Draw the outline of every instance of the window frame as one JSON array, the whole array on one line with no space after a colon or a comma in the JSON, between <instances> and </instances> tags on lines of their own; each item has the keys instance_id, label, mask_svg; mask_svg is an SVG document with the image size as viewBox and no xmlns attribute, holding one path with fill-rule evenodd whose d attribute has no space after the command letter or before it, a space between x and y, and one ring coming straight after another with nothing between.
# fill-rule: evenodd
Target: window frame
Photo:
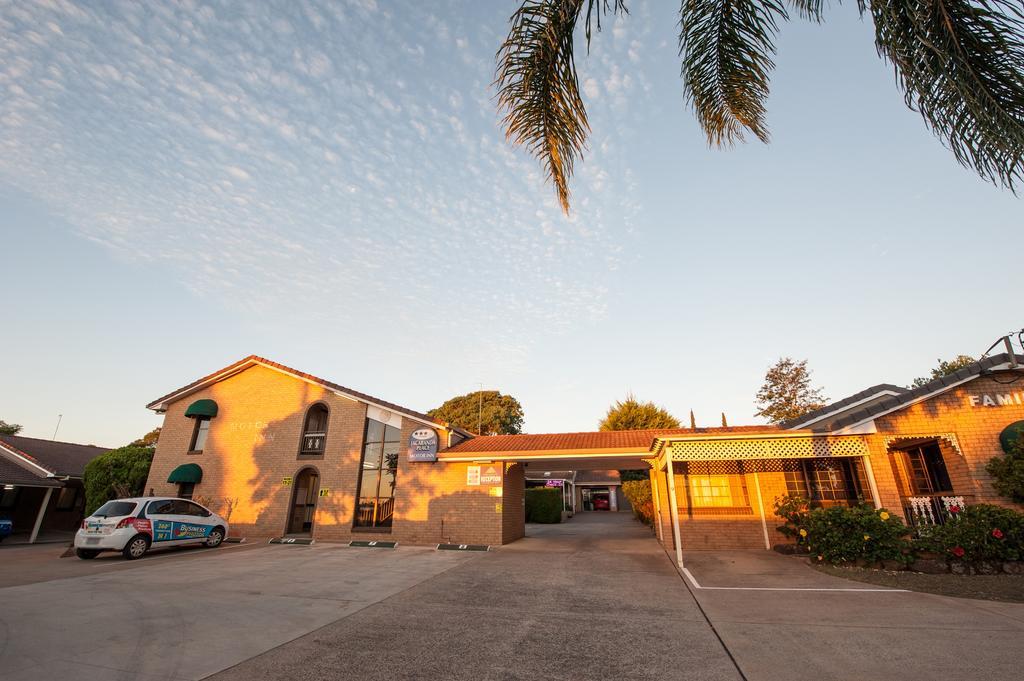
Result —
<instances>
[{"instance_id":1,"label":"window frame","mask_svg":"<svg viewBox=\"0 0 1024 681\"><path fill-rule=\"evenodd\" d=\"M193 455L202 454L206 446L212 426L211 417L199 416L194 417L195 423L193 427L193 431L190 442L188 454ZM201 443L203 448L196 449L196 446L199 441L199 435L205 421L206 425L205 430Z\"/></svg>"},{"instance_id":2,"label":"window frame","mask_svg":"<svg viewBox=\"0 0 1024 681\"><path fill-rule=\"evenodd\" d=\"M391 533L393 522L393 508L397 486L397 475L401 452L402 430L366 416L365 421L352 525L352 530L359 532L374 532ZM361 508L365 498L374 502L374 517L369 525L360 522ZM376 510L381 504L382 500L391 504L392 511L388 516L387 524L376 524ZM379 458L376 467L366 467L366 458L370 445L378 445ZM381 496L381 485L384 484L385 472L391 473L390 496ZM382 428L379 442L369 440L371 424L379 424ZM374 495L363 495L367 472L372 474ZM389 443L395 445L394 466L386 465L389 455L387 451ZM395 433L395 440L388 440L389 429Z\"/></svg>"},{"instance_id":3,"label":"window frame","mask_svg":"<svg viewBox=\"0 0 1024 681\"><path fill-rule=\"evenodd\" d=\"M825 468L814 465L821 459L801 459L795 461L796 469L784 471L787 493L791 496L799 496L807 501L809 508L827 508L835 506L854 507L869 500L868 492L865 488L866 475L862 463L848 458L836 458L834 467ZM818 474L828 471L838 474L841 478L845 498L836 498L837 488L833 480L829 480L828 499L822 493L821 479Z\"/></svg>"},{"instance_id":4,"label":"window frame","mask_svg":"<svg viewBox=\"0 0 1024 681\"><path fill-rule=\"evenodd\" d=\"M61 488L54 506L54 511L66 512L76 510L78 507L83 488L79 486L71 486L69 485ZM72 492L70 504L61 504L66 492Z\"/></svg>"},{"instance_id":5,"label":"window frame","mask_svg":"<svg viewBox=\"0 0 1024 681\"><path fill-rule=\"evenodd\" d=\"M192 482L179 482L177 485L177 498L185 500L192 500L194 496L196 483ZM187 496L185 495L186 489L187 485Z\"/></svg>"},{"instance_id":6,"label":"window frame","mask_svg":"<svg viewBox=\"0 0 1024 681\"><path fill-rule=\"evenodd\" d=\"M308 407L303 419L299 441L297 458L302 459L322 459L326 451L326 441L329 433L330 409L326 403L318 401ZM322 409L324 414L324 422L322 431L309 431L309 424L310 418L315 409ZM315 450L307 450L305 446L307 434L311 432L316 433L322 433L320 449Z\"/></svg>"}]
</instances>

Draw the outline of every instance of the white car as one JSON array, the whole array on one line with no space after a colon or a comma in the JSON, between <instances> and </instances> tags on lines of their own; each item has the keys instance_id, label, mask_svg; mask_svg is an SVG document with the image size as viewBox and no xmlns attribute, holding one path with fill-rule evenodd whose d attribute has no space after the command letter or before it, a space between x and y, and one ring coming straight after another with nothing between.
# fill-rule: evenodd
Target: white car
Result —
<instances>
[{"instance_id":1,"label":"white car","mask_svg":"<svg viewBox=\"0 0 1024 681\"><path fill-rule=\"evenodd\" d=\"M126 559L133 560L141 557L150 549L195 544L216 547L222 543L228 532L228 524L225 519L195 502L179 498L143 497L108 501L83 521L73 540L76 554L80 559L93 559L102 551L121 551Z\"/></svg>"}]
</instances>

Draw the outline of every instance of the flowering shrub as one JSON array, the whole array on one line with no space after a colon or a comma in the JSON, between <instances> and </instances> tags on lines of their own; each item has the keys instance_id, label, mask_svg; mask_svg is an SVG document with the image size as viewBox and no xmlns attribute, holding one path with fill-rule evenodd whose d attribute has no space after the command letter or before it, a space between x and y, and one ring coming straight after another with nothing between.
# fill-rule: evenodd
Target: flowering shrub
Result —
<instances>
[{"instance_id":1,"label":"flowering shrub","mask_svg":"<svg viewBox=\"0 0 1024 681\"><path fill-rule=\"evenodd\" d=\"M808 503L806 499L796 496L785 495L775 498L774 507L775 514L784 520L784 524L776 527L780 533L788 537L795 538L798 545L806 545L807 529Z\"/></svg>"},{"instance_id":2,"label":"flowering shrub","mask_svg":"<svg viewBox=\"0 0 1024 681\"><path fill-rule=\"evenodd\" d=\"M907 528L899 518L882 509L877 510L867 504L854 507L835 507L812 510L806 517L807 544L812 554L819 556L819 560L835 563L849 562L861 560L873 563L883 560L895 560L905 562L910 561L910 545Z\"/></svg>"},{"instance_id":3,"label":"flowering shrub","mask_svg":"<svg viewBox=\"0 0 1024 681\"><path fill-rule=\"evenodd\" d=\"M967 506L954 512L951 506L951 518L943 525L928 528L919 541L919 547L950 557L967 561L998 560L1024 560L1024 514L999 506L980 504Z\"/></svg>"}]
</instances>

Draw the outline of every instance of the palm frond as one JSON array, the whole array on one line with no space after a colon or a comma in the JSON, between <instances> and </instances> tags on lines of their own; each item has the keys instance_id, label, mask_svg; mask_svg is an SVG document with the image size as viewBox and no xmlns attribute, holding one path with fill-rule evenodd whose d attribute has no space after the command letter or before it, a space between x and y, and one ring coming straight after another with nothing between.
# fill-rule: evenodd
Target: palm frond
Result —
<instances>
[{"instance_id":1,"label":"palm frond","mask_svg":"<svg viewBox=\"0 0 1024 681\"><path fill-rule=\"evenodd\" d=\"M498 52L496 80L498 108L504 112L503 121L507 138L515 144L524 146L541 161L556 191L563 211L569 212L569 182L576 159L582 155L590 129L584 104L581 97L574 59L574 31L586 1L586 38L589 46L592 21L599 31L601 15L609 11L626 13L622 0L530 0L526 0L510 19L511 30Z\"/></svg>"},{"instance_id":2,"label":"palm frond","mask_svg":"<svg viewBox=\"0 0 1024 681\"><path fill-rule=\"evenodd\" d=\"M789 4L793 7L802 18L818 23L822 23L824 10L825 0L789 0Z\"/></svg>"},{"instance_id":3,"label":"palm frond","mask_svg":"<svg viewBox=\"0 0 1024 681\"><path fill-rule=\"evenodd\" d=\"M1024 5L1018 0L869 0L868 7L876 27L876 47L880 55L893 64L908 106L920 112L929 128L944 141L961 164L972 168L981 176L1010 188L1024 176Z\"/></svg>"},{"instance_id":4,"label":"palm frond","mask_svg":"<svg viewBox=\"0 0 1024 681\"><path fill-rule=\"evenodd\" d=\"M774 36L778 29L778 20L788 18L784 7L775 0L682 0L679 41L685 97L692 106L711 144L716 145L730 144L744 139L744 129L748 130L764 143L769 136L764 120L765 110L764 104L769 92L769 73L774 67Z\"/></svg>"}]
</instances>

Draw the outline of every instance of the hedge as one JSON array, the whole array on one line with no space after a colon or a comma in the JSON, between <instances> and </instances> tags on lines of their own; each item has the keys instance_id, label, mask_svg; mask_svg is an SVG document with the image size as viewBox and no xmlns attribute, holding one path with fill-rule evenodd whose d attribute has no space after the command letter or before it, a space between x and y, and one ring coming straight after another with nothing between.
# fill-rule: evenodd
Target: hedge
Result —
<instances>
[{"instance_id":1,"label":"hedge","mask_svg":"<svg viewBox=\"0 0 1024 681\"><path fill-rule=\"evenodd\" d=\"M525 499L526 503L526 522L543 523L561 523L563 506L561 488L536 487L526 489Z\"/></svg>"},{"instance_id":2,"label":"hedge","mask_svg":"<svg viewBox=\"0 0 1024 681\"><path fill-rule=\"evenodd\" d=\"M105 453L95 458L86 465L83 480L85 489L86 503L85 514L89 515L108 500L142 495L154 453L154 448L128 445Z\"/></svg>"},{"instance_id":3,"label":"hedge","mask_svg":"<svg viewBox=\"0 0 1024 681\"><path fill-rule=\"evenodd\" d=\"M636 518L647 525L651 525L654 520L654 512L653 499L650 478L643 480L631 480L623 481L621 488L624 495L630 503L634 514Z\"/></svg>"},{"instance_id":4,"label":"hedge","mask_svg":"<svg viewBox=\"0 0 1024 681\"><path fill-rule=\"evenodd\" d=\"M968 562L993 560L1012 561L1024 559L1024 515L1011 509L992 505L978 504L955 510L951 509L951 516L944 524L924 529L918 544L922 549L940 554L949 559Z\"/></svg>"}]
</instances>

